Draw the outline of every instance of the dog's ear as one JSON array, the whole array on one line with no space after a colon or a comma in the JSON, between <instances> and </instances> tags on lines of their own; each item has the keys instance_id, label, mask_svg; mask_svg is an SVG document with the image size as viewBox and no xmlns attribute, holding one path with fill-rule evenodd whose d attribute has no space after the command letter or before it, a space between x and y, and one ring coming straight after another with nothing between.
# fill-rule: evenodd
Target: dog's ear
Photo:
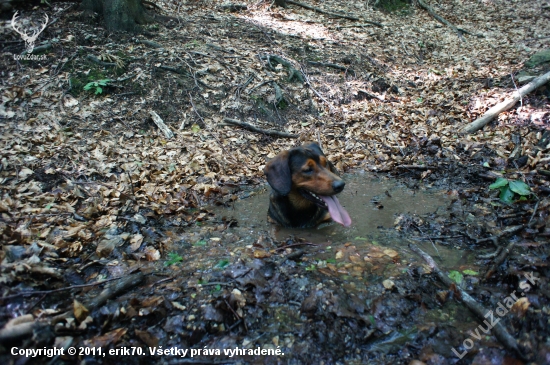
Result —
<instances>
[{"instance_id":1,"label":"dog's ear","mask_svg":"<svg viewBox=\"0 0 550 365\"><path fill-rule=\"evenodd\" d=\"M316 154L324 156L323 150L322 152L320 145L315 142L312 142L304 146L307 149L309 149L315 152Z\"/></svg>"},{"instance_id":2,"label":"dog's ear","mask_svg":"<svg viewBox=\"0 0 550 365\"><path fill-rule=\"evenodd\" d=\"M268 162L264 168L264 173L270 186L280 195L284 196L288 195L291 189L292 182L291 179L291 174L289 164L289 151L283 151L274 158Z\"/></svg>"}]
</instances>

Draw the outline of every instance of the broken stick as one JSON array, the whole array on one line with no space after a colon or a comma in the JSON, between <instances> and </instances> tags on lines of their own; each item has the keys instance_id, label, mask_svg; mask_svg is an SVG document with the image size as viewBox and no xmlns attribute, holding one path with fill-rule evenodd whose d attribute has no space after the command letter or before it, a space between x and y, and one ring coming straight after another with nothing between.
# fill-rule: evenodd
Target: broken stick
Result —
<instances>
[{"instance_id":1,"label":"broken stick","mask_svg":"<svg viewBox=\"0 0 550 365\"><path fill-rule=\"evenodd\" d=\"M538 77L518 90L513 97L509 98L502 102L491 108L481 117L477 119L463 128L463 133L474 133L483 127L496 117L502 112L512 108L522 97L546 83L550 80L550 72L548 72Z\"/></svg>"},{"instance_id":2,"label":"broken stick","mask_svg":"<svg viewBox=\"0 0 550 365\"><path fill-rule=\"evenodd\" d=\"M163 133L164 133L165 137L169 139L174 137L174 133L170 130L168 126L166 126L162 119L156 112L152 111L149 112L152 117L152 118L155 123Z\"/></svg>"},{"instance_id":3,"label":"broken stick","mask_svg":"<svg viewBox=\"0 0 550 365\"><path fill-rule=\"evenodd\" d=\"M487 321L487 315L492 312L480 305L476 300L463 290L454 284L454 283L445 273L440 270L432 257L414 244L409 244L409 248L423 258L440 280L448 287L455 286L456 290L459 294L459 300L472 312L478 317L480 321ZM521 352L515 339L509 333L502 323L500 321L496 322L491 330L495 336L507 349L512 350L519 355L521 359L526 360L526 356Z\"/></svg>"}]
</instances>

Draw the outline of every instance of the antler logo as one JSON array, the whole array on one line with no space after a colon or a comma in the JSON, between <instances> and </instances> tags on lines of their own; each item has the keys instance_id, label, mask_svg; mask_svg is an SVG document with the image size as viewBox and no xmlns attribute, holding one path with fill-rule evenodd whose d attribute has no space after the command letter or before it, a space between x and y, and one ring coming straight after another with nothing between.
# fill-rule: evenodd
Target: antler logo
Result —
<instances>
[{"instance_id":1,"label":"antler logo","mask_svg":"<svg viewBox=\"0 0 550 365\"><path fill-rule=\"evenodd\" d=\"M14 30L21 35L22 39L26 42L26 49L28 53L32 53L33 49L34 49L35 43L38 37L46 27L48 23L49 19L46 13L45 16L45 21L40 30L33 30L32 35L28 35L26 31L19 29L16 24L17 16L18 12L16 11L12 19L11 23Z\"/></svg>"}]
</instances>

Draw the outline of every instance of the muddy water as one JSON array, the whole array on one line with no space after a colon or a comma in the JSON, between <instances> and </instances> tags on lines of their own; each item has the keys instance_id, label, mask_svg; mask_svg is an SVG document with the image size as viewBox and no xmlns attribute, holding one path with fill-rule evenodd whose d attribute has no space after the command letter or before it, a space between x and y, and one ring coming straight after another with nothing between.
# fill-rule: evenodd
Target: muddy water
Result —
<instances>
[{"instance_id":1,"label":"muddy water","mask_svg":"<svg viewBox=\"0 0 550 365\"><path fill-rule=\"evenodd\" d=\"M291 235L319 245L323 248L336 249L342 245L354 247L353 254L362 258L367 256L373 250L395 249L398 253L402 264L420 259L407 248L409 242L394 230L387 230L394 226L400 215L405 214L421 215L436 212L439 217L445 217L450 200L446 191L424 189L413 190L393 180L381 178L374 178L369 174L358 174L343 176L346 183L345 191L338 195L340 202L350 214L354 224L347 228L335 223L326 224L314 229L298 229L274 228L266 220L270 192L268 188L252 194L247 198L236 201L232 207L215 210L217 216L237 220L240 230L246 230L251 240L267 231L279 241ZM468 257L462 257L462 252L434 244L428 240L424 242L417 242L428 252L436 257L444 267L454 267L468 261ZM330 253L320 251L319 258L327 258ZM245 239L242 243L247 243Z\"/></svg>"}]
</instances>

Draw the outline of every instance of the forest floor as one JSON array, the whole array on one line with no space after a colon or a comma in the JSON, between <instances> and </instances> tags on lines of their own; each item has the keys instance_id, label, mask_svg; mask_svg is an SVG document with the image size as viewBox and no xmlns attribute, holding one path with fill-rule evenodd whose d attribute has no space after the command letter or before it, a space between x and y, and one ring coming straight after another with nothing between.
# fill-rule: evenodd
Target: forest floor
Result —
<instances>
[{"instance_id":1,"label":"forest floor","mask_svg":"<svg viewBox=\"0 0 550 365\"><path fill-rule=\"evenodd\" d=\"M152 11L174 18L147 26L140 34L112 33L82 17L76 7L64 2L25 10L18 19L24 27L48 14L50 22L35 44L41 52L35 60L17 60L25 45L8 20L1 22L0 243L0 362L4 364L47 363L119 363L123 354L125 363L216 364L550 364L549 288L550 184L550 88L544 85L476 133L468 134L461 130L530 79L549 71L549 62L527 68L528 60L550 44L550 4L546 1L439 1L433 10L468 33L458 32L434 19L423 7L393 1L385 8L373 8L371 3L330 0L308 4L331 12L353 14L359 21L323 14L290 3L283 9L267 2L243 1L237 9L219 1L195 2L162 1ZM315 140L346 180L361 179L343 192L349 206L362 199L369 208L353 217L355 229L333 225L317 230L274 231L263 221L266 213L238 207L254 197L267 202L264 167L278 152ZM362 235L356 230L373 220L401 190L411 194L395 204L390 226ZM412 211L413 196L427 193L439 201L432 211ZM65 350L53 357L24 358L20 350L55 347ZM174 135L166 135L152 120L156 114ZM421 246L441 267L430 267L428 254L417 255ZM235 120L255 126L260 132L237 126ZM394 187L373 192L388 182Z\"/></svg>"}]
</instances>

